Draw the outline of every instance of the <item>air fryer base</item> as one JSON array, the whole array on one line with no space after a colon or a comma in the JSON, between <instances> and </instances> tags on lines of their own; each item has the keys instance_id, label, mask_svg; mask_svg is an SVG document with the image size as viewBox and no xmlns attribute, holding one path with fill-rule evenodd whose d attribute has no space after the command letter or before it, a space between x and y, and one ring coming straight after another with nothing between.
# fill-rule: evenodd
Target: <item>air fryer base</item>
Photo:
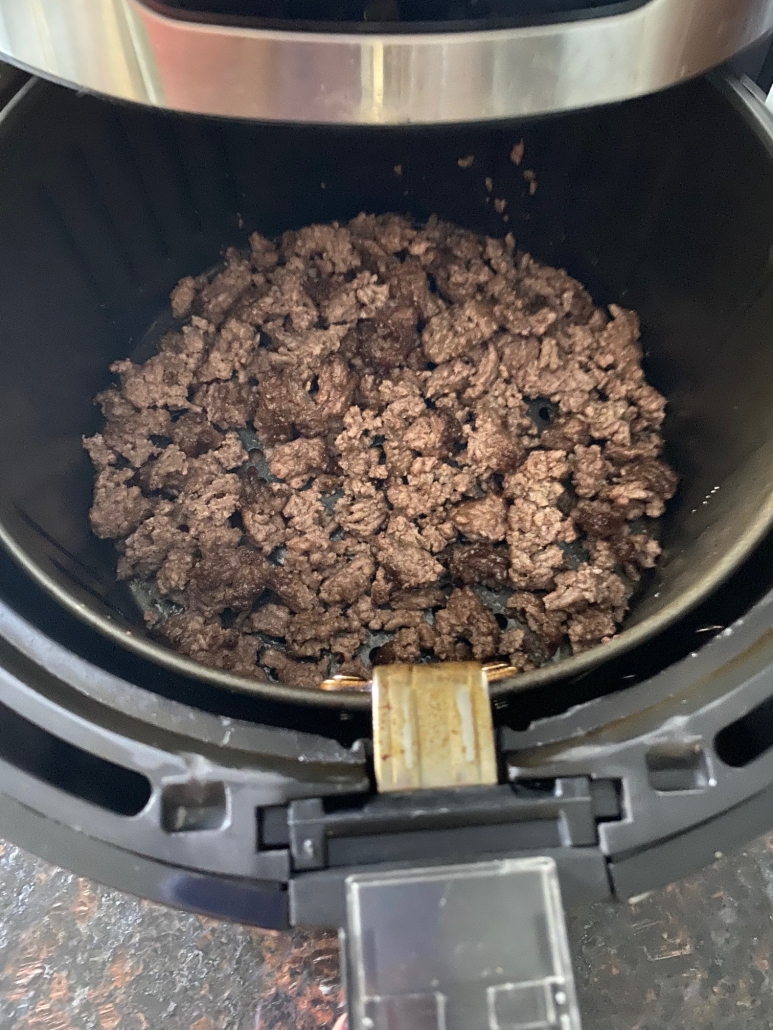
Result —
<instances>
[{"instance_id":1,"label":"air fryer base","mask_svg":"<svg viewBox=\"0 0 773 1030\"><path fill-rule=\"evenodd\" d=\"M369 726L368 714L234 694L175 674L113 645L42 591L0 551L0 829L4 836L44 857L113 886L202 913L273 928L304 924L335 926L342 924L344 877L350 872L537 852L556 858L566 904L606 897L628 898L686 874L770 826L773 801L773 592L769 591L773 541L767 540L718 596L642 654L633 673L604 668L556 696L495 700L498 744L507 783L457 794L455 807L442 791L396 800L373 795L368 768ZM734 100L771 146L761 118L739 89ZM766 294L767 271L747 285L746 310ZM322 844L311 861L303 842L311 836Z\"/></svg>"},{"instance_id":2,"label":"air fryer base","mask_svg":"<svg viewBox=\"0 0 773 1030\"><path fill-rule=\"evenodd\" d=\"M511 785L467 791L450 812L447 792L431 792L401 801L372 795L367 769L368 729L349 717L311 729L281 729L250 718L225 717L166 698L87 661L45 633L48 600L42 593L19 606L10 575L3 577L0 623L3 668L0 673L0 825L3 835L35 853L105 883L171 905L267 927L342 925L345 875L357 869L388 869L420 861L425 864L539 852L556 858L565 904L636 895L693 871L770 826L773 797L773 735L769 710L773 705L773 592L704 646L643 683L516 731L500 726L497 740ZM311 868L302 843L312 833L323 843L317 868Z\"/></svg>"}]
</instances>

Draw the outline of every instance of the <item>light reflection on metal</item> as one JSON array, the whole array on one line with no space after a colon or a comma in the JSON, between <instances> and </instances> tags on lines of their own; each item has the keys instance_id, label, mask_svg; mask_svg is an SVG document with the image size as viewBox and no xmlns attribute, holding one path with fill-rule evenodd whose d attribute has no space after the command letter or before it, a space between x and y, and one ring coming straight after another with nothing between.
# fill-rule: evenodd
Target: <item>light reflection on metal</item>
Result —
<instances>
[{"instance_id":1,"label":"light reflection on metal","mask_svg":"<svg viewBox=\"0 0 773 1030\"><path fill-rule=\"evenodd\" d=\"M50 78L128 101L210 115L312 123L378 125L448 123L515 118L608 103L662 89L718 65L773 30L773 0L649 0L629 11L550 24L482 31L402 33L283 31L171 17L147 0L0 0L0 56Z\"/></svg>"}]
</instances>

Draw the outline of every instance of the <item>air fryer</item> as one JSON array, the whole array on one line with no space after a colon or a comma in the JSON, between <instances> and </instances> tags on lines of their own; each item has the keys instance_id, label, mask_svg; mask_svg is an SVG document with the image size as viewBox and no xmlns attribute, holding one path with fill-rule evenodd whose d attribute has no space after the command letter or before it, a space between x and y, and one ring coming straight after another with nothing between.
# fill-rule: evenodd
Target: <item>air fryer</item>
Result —
<instances>
[{"instance_id":1,"label":"air fryer","mask_svg":"<svg viewBox=\"0 0 773 1030\"><path fill-rule=\"evenodd\" d=\"M310 127L213 120L129 107L31 80L14 91L0 122L0 535L0 822L4 834L54 861L163 902L269 927L346 925L350 877L538 856L555 861L564 903L634 895L684 874L769 825L773 786L771 698L771 448L773 444L773 126L754 90L721 73L653 96L533 121L450 127ZM99 428L92 397L108 383L110 362L152 346L158 318L177 279L210 267L255 229L269 236L313 221L344 220L363 210L440 216L493 236L512 229L521 247L585 282L598 304L620 303L641 312L648 379L668 397L667 454L682 480L663 527L664 558L617 641L543 671L491 683L498 783L472 788L381 795L375 789L368 693L309 691L241 679L182 660L146 637L140 612L116 582L114 549L91 536L87 517L93 479L80 439ZM534 195L508 154L521 137L539 185ZM509 225L487 203L486 177L508 202ZM474 153L472 170L457 162Z\"/></svg>"}]
</instances>

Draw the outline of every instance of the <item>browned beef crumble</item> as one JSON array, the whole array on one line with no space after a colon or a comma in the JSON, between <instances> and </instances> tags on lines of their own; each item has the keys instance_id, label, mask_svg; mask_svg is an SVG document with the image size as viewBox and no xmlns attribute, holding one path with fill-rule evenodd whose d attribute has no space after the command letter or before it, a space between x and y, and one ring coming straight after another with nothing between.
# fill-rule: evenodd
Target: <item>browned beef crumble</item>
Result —
<instances>
[{"instance_id":1,"label":"browned beef crumble","mask_svg":"<svg viewBox=\"0 0 773 1030\"><path fill-rule=\"evenodd\" d=\"M665 400L643 379L637 315L620 307L596 308L580 283L516 250L513 238L486 239L434 218L419 228L401 216L359 216L347 225L317 225L286 233L274 242L253 234L250 253L229 252L218 275L183 279L172 293L172 310L179 323L144 365L122 360L111 366L120 383L97 398L105 417L104 430L84 443L98 472L90 521L97 536L117 541L119 578L151 585L155 599L145 618L170 645L197 660L238 673L312 687L334 671L366 676L369 662L504 658L521 670L533 669L563 646L577 653L612 638L626 611L632 586L661 553L651 528L676 490L677 476L660 457Z\"/></svg>"}]
</instances>

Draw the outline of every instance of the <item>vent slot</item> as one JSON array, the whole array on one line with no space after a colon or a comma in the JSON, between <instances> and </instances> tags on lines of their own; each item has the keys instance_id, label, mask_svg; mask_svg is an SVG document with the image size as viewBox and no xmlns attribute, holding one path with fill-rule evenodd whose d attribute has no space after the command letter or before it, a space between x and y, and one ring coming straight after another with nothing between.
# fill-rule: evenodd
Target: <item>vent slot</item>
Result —
<instances>
[{"instance_id":1,"label":"vent slot","mask_svg":"<svg viewBox=\"0 0 773 1030\"><path fill-rule=\"evenodd\" d=\"M151 794L151 783L141 774L101 758L53 735L19 715L11 709L0 703L0 758L17 768L71 795L122 816L134 816L140 813L149 801Z\"/></svg>"},{"instance_id":2,"label":"vent slot","mask_svg":"<svg viewBox=\"0 0 773 1030\"><path fill-rule=\"evenodd\" d=\"M258 810L258 850L270 850L287 848L289 844L288 811L286 806L270 806Z\"/></svg>"},{"instance_id":3,"label":"vent slot","mask_svg":"<svg viewBox=\"0 0 773 1030\"><path fill-rule=\"evenodd\" d=\"M734 722L729 724L716 735L714 743L715 751L722 762L733 768L743 768L767 752L773 745L773 697L770 697Z\"/></svg>"},{"instance_id":4,"label":"vent slot","mask_svg":"<svg viewBox=\"0 0 773 1030\"><path fill-rule=\"evenodd\" d=\"M704 749L699 741L691 742L668 742L654 746L647 752L646 762L650 786L655 790L662 793L701 791L711 785L712 779L709 765Z\"/></svg>"},{"instance_id":5,"label":"vent slot","mask_svg":"<svg viewBox=\"0 0 773 1030\"><path fill-rule=\"evenodd\" d=\"M226 786L221 782L194 782L169 785L163 789L161 803L161 816L163 829L167 832L172 833L220 829L226 822L228 811Z\"/></svg>"}]
</instances>

